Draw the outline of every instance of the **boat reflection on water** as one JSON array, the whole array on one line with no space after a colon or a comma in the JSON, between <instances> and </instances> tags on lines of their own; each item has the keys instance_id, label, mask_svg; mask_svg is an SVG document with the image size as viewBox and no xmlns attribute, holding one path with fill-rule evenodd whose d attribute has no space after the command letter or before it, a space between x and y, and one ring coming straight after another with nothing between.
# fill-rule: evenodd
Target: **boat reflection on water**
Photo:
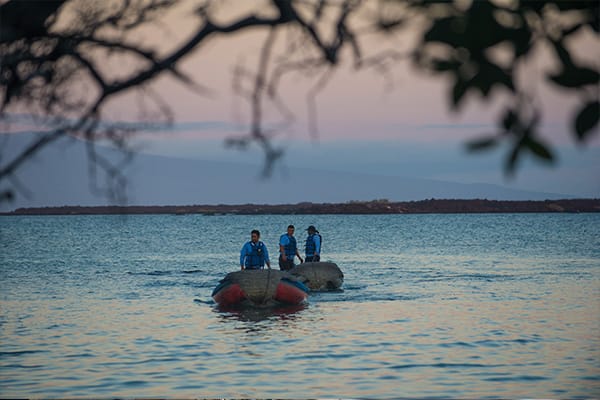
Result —
<instances>
[{"instance_id":1,"label":"boat reflection on water","mask_svg":"<svg viewBox=\"0 0 600 400\"><path fill-rule=\"evenodd\" d=\"M222 319L227 321L236 320L246 322L258 322L271 319L272 320L293 320L297 318L301 311L305 310L309 305L306 303L305 303L291 305L287 304L274 304L262 307L250 306L225 306L216 304L213 311L219 314Z\"/></svg>"}]
</instances>

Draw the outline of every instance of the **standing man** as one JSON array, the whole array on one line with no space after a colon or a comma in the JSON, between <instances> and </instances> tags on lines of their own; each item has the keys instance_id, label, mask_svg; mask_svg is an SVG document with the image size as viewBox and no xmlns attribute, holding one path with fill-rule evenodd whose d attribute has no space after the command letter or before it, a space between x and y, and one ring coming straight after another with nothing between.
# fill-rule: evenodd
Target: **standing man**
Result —
<instances>
[{"instance_id":1,"label":"standing man","mask_svg":"<svg viewBox=\"0 0 600 400\"><path fill-rule=\"evenodd\" d=\"M308 236L306 240L305 249L305 262L320 262L320 257L322 238L315 226L312 225L307 228Z\"/></svg>"},{"instance_id":2,"label":"standing man","mask_svg":"<svg viewBox=\"0 0 600 400\"><path fill-rule=\"evenodd\" d=\"M295 256L299 257L301 264L303 260L298 251L297 246L296 240L294 236L295 227L293 225L289 225L286 234L281 235L279 244L280 250L279 265L281 270L286 271L291 269L295 266L294 261Z\"/></svg>"},{"instance_id":3,"label":"standing man","mask_svg":"<svg viewBox=\"0 0 600 400\"><path fill-rule=\"evenodd\" d=\"M260 233L258 230L251 230L251 240L244 244L241 250L240 257L241 270L248 269L263 269L265 262L270 270L270 262L267 248L262 241L259 241Z\"/></svg>"}]
</instances>

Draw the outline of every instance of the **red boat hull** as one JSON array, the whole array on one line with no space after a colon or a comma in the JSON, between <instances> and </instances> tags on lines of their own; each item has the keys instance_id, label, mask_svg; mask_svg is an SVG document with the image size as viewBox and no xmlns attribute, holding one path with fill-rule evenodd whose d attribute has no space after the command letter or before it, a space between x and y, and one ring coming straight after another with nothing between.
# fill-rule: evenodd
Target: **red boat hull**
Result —
<instances>
[{"instance_id":1,"label":"red boat hull","mask_svg":"<svg viewBox=\"0 0 600 400\"><path fill-rule=\"evenodd\" d=\"M306 300L307 296L307 292L303 290L296 285L292 282L285 280L283 280L278 284L275 296L275 300L276 300L282 303L293 304L299 304Z\"/></svg>"},{"instance_id":2,"label":"red boat hull","mask_svg":"<svg viewBox=\"0 0 600 400\"><path fill-rule=\"evenodd\" d=\"M223 305L233 305L238 304L242 302L247 299L246 293L242 290L239 284L235 283L231 283L231 284L224 286L219 290L212 296L216 303Z\"/></svg>"},{"instance_id":3,"label":"red boat hull","mask_svg":"<svg viewBox=\"0 0 600 400\"><path fill-rule=\"evenodd\" d=\"M292 282L287 280L282 280L278 283L274 297L265 299L263 303L257 304L249 300L247 295L238 283L228 283L218 286L213 293L212 297L216 303L222 306L229 306L240 305L245 302L256 305L264 305L274 301L279 303L288 304L300 304L306 300L308 295L308 289L301 284Z\"/></svg>"}]
</instances>

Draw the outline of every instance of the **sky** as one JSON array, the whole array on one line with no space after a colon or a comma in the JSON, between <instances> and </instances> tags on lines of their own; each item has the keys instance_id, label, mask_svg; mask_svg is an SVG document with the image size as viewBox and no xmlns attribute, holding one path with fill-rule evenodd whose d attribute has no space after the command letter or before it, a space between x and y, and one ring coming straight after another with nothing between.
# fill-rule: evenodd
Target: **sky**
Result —
<instances>
[{"instance_id":1,"label":"sky","mask_svg":"<svg viewBox=\"0 0 600 400\"><path fill-rule=\"evenodd\" d=\"M417 70L409 61L402 61L393 66L390 77L383 77L378 71L354 69L349 61L341 66L316 96L317 114L317 135L310 131L306 97L317 81L316 77L292 76L281 83L281 97L294 116L294 121L276 134L274 141L287 151L280 167L310 167L339 171L360 171L389 176L405 176L447 180L464 183L491 183L515 188L554 192L560 191L578 196L600 197L600 134L583 146L573 140L569 124L578 103L576 98L546 85L542 74L548 67L548 56L541 51L521 72L521 79L537 96L543 111L543 139L554 147L557 158L555 165L548 166L527 156L514 177L507 177L503 168L509 149L505 146L490 152L470 154L465 151L465 142L493 132L500 112L511 101L501 90L493 103L472 95L458 112L450 112L448 104L449 81ZM166 80L159 83L159 92L171 98L177 121L170 132L155 132L144 138L149 153L199 159L238 161L259 164L263 161L261 150L254 146L243 152L225 148L223 139L248 132L248 105L231 90L233 68L241 59L246 68L255 68L257 54L264 36L261 32L216 41L182 63L183 70L211 88L215 95L208 98L196 95L179 84ZM575 56L596 64L600 54L598 39L583 34L578 44L573 47ZM382 47L409 48L413 42L404 38L386 40ZM268 122L277 127L282 119L273 111ZM367 47L365 51L375 53L380 47Z\"/></svg>"},{"instance_id":2,"label":"sky","mask_svg":"<svg viewBox=\"0 0 600 400\"><path fill-rule=\"evenodd\" d=\"M569 124L577 105L577 98L549 87L544 82L543 72L549 68L547 56L542 49L520 72L519 77L534 94L543 111L543 139L553 147L558 161L550 167L528 157L520 164L515 176L507 177L502 166L509 149L505 146L486 153L472 154L465 151L465 142L494 132L499 113L510 103L509 97L500 90L491 102L472 95L458 112L449 111L448 102L449 81L417 70L407 59L394 64L388 76L371 69L355 70L348 55L324 85L317 77L294 74L284 77L279 86L281 98L294 119L286 122L273 103L265 103L265 127L274 131L273 143L285 150L284 158L276 166L275 175L289 168L309 168L317 170L429 179L461 183L480 183L501 185L509 188L566 194L579 197L600 197L600 135L596 134L584 147L573 140ZM211 40L182 61L180 69L208 90L202 95L168 75L161 77L150 86L162 104L167 104L174 114L174 122L170 127L140 133L132 140L142 153L184 159L239 163L250 165L241 174L260 175L265 156L256 145L242 151L225 147L225 139L245 134L249 131L250 113L248 102L232 90L233 72L237 65L249 69L256 69L264 32L254 31L250 33ZM139 36L140 42L166 49L186 38L196 19L189 10L181 9L165 16L164 22ZM133 121L147 118L158 105L150 96L132 92L108 102L104 110L105 117L112 120ZM587 60L597 67L600 54L597 37L585 32L572 47L576 57ZM409 35L367 43L365 53L374 53L381 48L408 49L414 43ZM319 90L315 100L317 114L314 121L308 116L308 96L317 86ZM240 2L225 3L223 15L242 13ZM124 67L108 62L105 66L107 73ZM280 35L279 50L286 39ZM317 130L311 129L311 122L316 122ZM234 197L226 202L235 203Z\"/></svg>"}]
</instances>

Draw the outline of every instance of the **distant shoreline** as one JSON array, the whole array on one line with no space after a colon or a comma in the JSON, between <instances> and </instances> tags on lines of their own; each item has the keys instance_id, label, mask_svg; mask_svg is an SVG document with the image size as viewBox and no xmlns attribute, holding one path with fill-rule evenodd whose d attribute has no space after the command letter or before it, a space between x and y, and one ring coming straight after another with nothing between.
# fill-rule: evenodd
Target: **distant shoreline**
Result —
<instances>
[{"instance_id":1,"label":"distant shoreline","mask_svg":"<svg viewBox=\"0 0 600 400\"><path fill-rule=\"evenodd\" d=\"M291 214L303 215L312 214L434 214L441 213L448 214L471 213L581 213L600 212L600 199L573 199L534 201L477 199L459 200L430 199L417 201L395 202L384 200L362 201L352 201L344 203L306 203L271 205L266 204L214 205L154 206L72 206L19 208L11 212L0 213L1 216L22 215L95 215L118 214L169 214L180 215L191 214L214 215L246 215Z\"/></svg>"}]
</instances>

